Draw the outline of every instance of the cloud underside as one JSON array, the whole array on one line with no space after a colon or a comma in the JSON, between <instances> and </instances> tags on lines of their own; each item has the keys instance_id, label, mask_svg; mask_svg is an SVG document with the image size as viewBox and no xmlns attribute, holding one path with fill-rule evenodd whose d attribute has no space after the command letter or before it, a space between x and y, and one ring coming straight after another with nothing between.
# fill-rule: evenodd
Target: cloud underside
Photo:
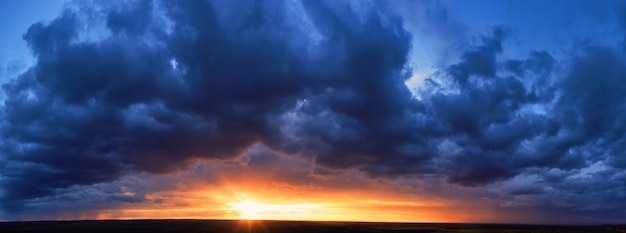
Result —
<instances>
[{"instance_id":1,"label":"cloud underside","mask_svg":"<svg viewBox=\"0 0 626 233\"><path fill-rule=\"evenodd\" d=\"M2 86L6 96L1 113L0 133L2 200L4 211L20 210L24 201L57 194L58 190L74 186L112 182L126 175L139 173L164 174L180 169L197 160L227 160L237 158L257 145L277 154L310 158L326 173L339 169L356 169L372 177L394 178L418 175L442 176L451 185L482 187L526 177L534 182L523 187L513 183L504 190L509 195L547 194L555 189L573 195L570 208L579 208L578 202L591 200L575 199L583 183L605 190L593 196L608 203L596 208L625 209L617 200L626 195L626 174L620 170L626 168L626 66L623 52L608 46L583 46L570 60L558 61L547 51L530 51L524 59L508 59L502 56L504 42L510 34L506 28L496 27L476 45L464 50L458 62L443 65L416 90L410 91L404 83L412 74L407 62L413 36L405 29L402 18L386 13L382 1L359 9L347 3L313 1L295 2L212 2L196 1L164 2L139 1L117 5L103 3L94 8L67 9L52 22L32 24L24 36L37 60L36 66ZM271 162L272 156L261 156L255 163ZM528 188L535 185L547 188Z\"/></svg>"}]
</instances>

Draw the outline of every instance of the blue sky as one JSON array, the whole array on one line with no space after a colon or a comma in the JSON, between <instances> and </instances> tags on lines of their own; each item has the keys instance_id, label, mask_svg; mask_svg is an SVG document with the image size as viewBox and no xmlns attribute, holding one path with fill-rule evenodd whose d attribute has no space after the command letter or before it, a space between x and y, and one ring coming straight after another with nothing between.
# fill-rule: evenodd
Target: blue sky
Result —
<instances>
[{"instance_id":1,"label":"blue sky","mask_svg":"<svg viewBox=\"0 0 626 233\"><path fill-rule=\"evenodd\" d=\"M626 5L618 1L287 1L172 1L10 1L0 1L0 70L2 89L0 136L0 220L135 218L238 218L233 202L267 202L266 208L282 209L286 202L294 208L317 206L319 211L337 210L326 219L376 221L376 214L385 209L389 221L559 223L623 223L626 209L626 153L626 104ZM266 218L286 219L275 209ZM325 219L310 213L294 219ZM349 195L351 203L341 203Z\"/></svg>"},{"instance_id":2,"label":"blue sky","mask_svg":"<svg viewBox=\"0 0 626 233\"><path fill-rule=\"evenodd\" d=\"M2 44L0 48L0 56L2 60L2 80L6 80L18 74L17 72L22 71L28 66L34 61L28 49L27 44L23 41L22 36L26 31L30 25L36 22L44 20L50 20L56 17L60 12L66 0L57 0L45 1L33 0L19 1L9 0L0 2L0 15L2 15L2 19L0 23L0 33Z\"/></svg>"}]
</instances>

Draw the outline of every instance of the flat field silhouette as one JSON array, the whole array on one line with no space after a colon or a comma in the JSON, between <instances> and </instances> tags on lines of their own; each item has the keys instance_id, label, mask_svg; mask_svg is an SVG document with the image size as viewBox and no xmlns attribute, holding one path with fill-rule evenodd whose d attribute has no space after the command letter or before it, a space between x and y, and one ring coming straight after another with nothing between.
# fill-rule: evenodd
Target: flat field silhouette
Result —
<instances>
[{"instance_id":1,"label":"flat field silhouette","mask_svg":"<svg viewBox=\"0 0 626 233\"><path fill-rule=\"evenodd\" d=\"M433 232L442 233L480 233L502 232L507 233L575 233L616 232L626 232L626 225L603 225L573 226L539 225L491 224L457 224L435 223L383 223L361 222L329 222L295 221L240 220L91 220L87 221L44 221L22 222L0 222L0 232L26 232L109 233L125 232L134 233L186 232L203 233L286 233L290 232L299 233L342 233L346 232L365 233L406 233L410 232L429 233Z\"/></svg>"}]
</instances>

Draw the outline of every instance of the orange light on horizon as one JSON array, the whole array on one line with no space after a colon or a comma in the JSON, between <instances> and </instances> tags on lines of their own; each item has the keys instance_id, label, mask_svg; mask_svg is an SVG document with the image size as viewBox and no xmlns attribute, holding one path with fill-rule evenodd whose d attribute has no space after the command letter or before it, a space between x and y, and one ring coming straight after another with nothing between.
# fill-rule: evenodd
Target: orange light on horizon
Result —
<instances>
[{"instance_id":1,"label":"orange light on horizon","mask_svg":"<svg viewBox=\"0 0 626 233\"><path fill-rule=\"evenodd\" d=\"M373 198L368 199L362 196L356 196L350 199L344 197L330 198L326 197L322 198L315 197L303 198L281 202L272 199L256 196L245 199L233 197L229 200L220 200L220 202L204 202L199 198L194 197L191 199L197 202L194 206L152 206L148 205L134 208L130 206L126 208L104 210L78 215L73 214L57 215L56 219L68 220L74 219L204 219L243 220L276 220L299 221L352 221L375 222L467 222L473 220L466 217L463 211L458 211L452 206L432 204L423 205L415 202L404 200L383 199ZM478 216L482 213L473 212Z\"/></svg>"},{"instance_id":2,"label":"orange light on horizon","mask_svg":"<svg viewBox=\"0 0 626 233\"><path fill-rule=\"evenodd\" d=\"M305 219L313 217L311 214L317 212L321 209L320 205L314 204L271 204L261 203L251 200L247 200L242 202L234 203L229 204L233 211L240 212L240 219L252 220L275 219L287 219L295 217Z\"/></svg>"},{"instance_id":3,"label":"orange light on horizon","mask_svg":"<svg viewBox=\"0 0 626 233\"><path fill-rule=\"evenodd\" d=\"M472 220L466 218L449 203L423 199L409 198L393 192L340 192L329 190L314 192L283 193L270 190L259 190L255 191L244 187L223 186L219 188L210 188L198 187L188 190L154 194L149 198L160 202L135 204L129 203L116 209L102 210L84 214L79 216L72 214L61 216L56 216L57 219L212 219L235 220L276 220L299 221L352 221L375 222L466 222ZM161 197L170 197L171 199L156 198Z\"/></svg>"},{"instance_id":4,"label":"orange light on horizon","mask_svg":"<svg viewBox=\"0 0 626 233\"><path fill-rule=\"evenodd\" d=\"M163 190L141 194L144 202L125 202L108 209L90 210L83 213L72 212L54 213L47 215L39 214L35 219L189 219L268 220L322 221L404 222L483 222L495 219L488 210L478 210L475 203L459 200L447 200L442 198L417 194L394 188L393 184L382 182L367 183L367 178L360 177L358 173L350 171L335 176L335 181L313 179L309 182L293 182L268 170L258 173L249 171L231 164L214 166L234 166L227 169L219 169L230 173L217 173L216 179L210 184L186 176L184 172L175 176L187 178L187 182L168 190ZM132 193L124 193L124 195L139 195Z\"/></svg>"}]
</instances>

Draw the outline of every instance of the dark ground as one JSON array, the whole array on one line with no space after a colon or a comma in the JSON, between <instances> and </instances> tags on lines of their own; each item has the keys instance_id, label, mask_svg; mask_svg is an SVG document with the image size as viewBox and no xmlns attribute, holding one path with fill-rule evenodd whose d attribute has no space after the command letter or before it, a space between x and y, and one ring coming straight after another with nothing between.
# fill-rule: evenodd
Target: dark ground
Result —
<instances>
[{"instance_id":1,"label":"dark ground","mask_svg":"<svg viewBox=\"0 0 626 233\"><path fill-rule=\"evenodd\" d=\"M428 223L374 223L352 222L312 222L290 221L246 221L206 220L105 220L101 221L51 221L29 222L0 222L0 232L5 233L31 232L106 233L128 232L133 233L187 232L208 233L212 232L229 233L253 233L341 233L349 232L386 233L403 233L413 232L426 233L433 232L446 233L461 232L465 233L492 232L517 233L571 233L618 232L626 233L626 225L567 226L521 225L475 224L450 224Z\"/></svg>"}]
</instances>

